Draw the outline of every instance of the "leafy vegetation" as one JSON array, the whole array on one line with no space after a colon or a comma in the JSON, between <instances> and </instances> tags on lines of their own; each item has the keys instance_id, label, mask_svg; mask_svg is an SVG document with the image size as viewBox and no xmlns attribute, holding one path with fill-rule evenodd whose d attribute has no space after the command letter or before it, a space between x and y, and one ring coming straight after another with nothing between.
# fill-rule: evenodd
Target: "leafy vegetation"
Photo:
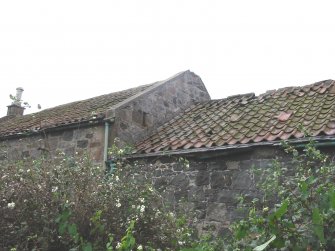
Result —
<instances>
[{"instance_id":1,"label":"leafy vegetation","mask_svg":"<svg viewBox=\"0 0 335 251\"><path fill-rule=\"evenodd\" d=\"M289 165L275 161L271 167L267 169L256 168L254 171L255 177L261 177L258 184L259 190L263 192L263 196L259 199L254 199L251 204L246 204L241 197L241 205L248 212L248 216L244 219L236 223L232 226L232 230L234 238L227 247L228 250L320 250L335 250L335 166L326 155L321 153L315 146L315 142L310 142L301 153L290 145L284 144L286 152L292 154L292 160Z\"/></svg>"},{"instance_id":2,"label":"leafy vegetation","mask_svg":"<svg viewBox=\"0 0 335 251\"><path fill-rule=\"evenodd\" d=\"M88 157L69 158L61 154L52 159L27 160L13 163L2 162L0 172L0 250L76 250L81 251L102 250L111 251L150 250L210 251L265 250L335 250L335 174L335 166L328 157L318 150L311 141L302 152L288 145L283 146L292 156L290 163L282 163L276 160L270 168L256 168L252 171L258 179L258 188L263 194L248 204L242 195L239 199L241 209L246 213L247 217L231 225L231 235L225 241L209 236L197 239L187 224L187 218L177 216L168 210L164 204L164 200L152 186L150 177L140 176L139 167L117 160L122 158L123 151L113 149L117 154L113 168L108 172L100 166L94 165Z\"/></svg>"},{"instance_id":3,"label":"leafy vegetation","mask_svg":"<svg viewBox=\"0 0 335 251\"><path fill-rule=\"evenodd\" d=\"M177 221L171 213L165 209L164 202L160 196L145 179L136 178L136 166L121 165L112 173L107 173L99 166L95 166L87 156L76 158L68 158L62 154L53 159L28 160L1 165L0 194L0 250L115 250L148 249L177 250L181 237L177 229Z\"/></svg>"}]
</instances>

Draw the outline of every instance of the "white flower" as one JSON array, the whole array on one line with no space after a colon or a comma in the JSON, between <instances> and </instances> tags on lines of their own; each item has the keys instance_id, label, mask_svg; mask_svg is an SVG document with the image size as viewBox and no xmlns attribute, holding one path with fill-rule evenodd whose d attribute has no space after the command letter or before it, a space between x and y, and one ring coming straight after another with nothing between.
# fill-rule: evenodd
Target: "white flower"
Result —
<instances>
[{"instance_id":1,"label":"white flower","mask_svg":"<svg viewBox=\"0 0 335 251\"><path fill-rule=\"evenodd\" d=\"M140 250L138 251L143 250L143 246L141 245L140 244L137 248L137 250Z\"/></svg>"},{"instance_id":2,"label":"white flower","mask_svg":"<svg viewBox=\"0 0 335 251\"><path fill-rule=\"evenodd\" d=\"M269 211L269 208L268 207L264 207L263 210L263 212L265 212Z\"/></svg>"},{"instance_id":3,"label":"white flower","mask_svg":"<svg viewBox=\"0 0 335 251\"><path fill-rule=\"evenodd\" d=\"M151 187L150 186L148 190L151 192L153 192L153 188Z\"/></svg>"},{"instance_id":4,"label":"white flower","mask_svg":"<svg viewBox=\"0 0 335 251\"><path fill-rule=\"evenodd\" d=\"M121 247L121 243L119 242L118 241L116 248L117 249L119 249Z\"/></svg>"},{"instance_id":5,"label":"white flower","mask_svg":"<svg viewBox=\"0 0 335 251\"><path fill-rule=\"evenodd\" d=\"M56 186L52 187L52 191L53 193L57 191L59 189L57 188L59 187Z\"/></svg>"},{"instance_id":6,"label":"white flower","mask_svg":"<svg viewBox=\"0 0 335 251\"><path fill-rule=\"evenodd\" d=\"M119 177L117 175L115 178L116 181L119 181Z\"/></svg>"},{"instance_id":7,"label":"white flower","mask_svg":"<svg viewBox=\"0 0 335 251\"><path fill-rule=\"evenodd\" d=\"M134 205L132 205L132 207L134 210L136 206Z\"/></svg>"},{"instance_id":8,"label":"white flower","mask_svg":"<svg viewBox=\"0 0 335 251\"><path fill-rule=\"evenodd\" d=\"M117 208L121 207L121 204L119 199L116 200L117 204L116 202L116 207L119 207Z\"/></svg>"},{"instance_id":9,"label":"white flower","mask_svg":"<svg viewBox=\"0 0 335 251\"><path fill-rule=\"evenodd\" d=\"M157 218L159 216L161 212L158 210L155 212L155 217Z\"/></svg>"},{"instance_id":10,"label":"white flower","mask_svg":"<svg viewBox=\"0 0 335 251\"><path fill-rule=\"evenodd\" d=\"M7 207L10 209L14 209L15 205L15 203L13 202L9 203L8 203Z\"/></svg>"},{"instance_id":11,"label":"white flower","mask_svg":"<svg viewBox=\"0 0 335 251\"><path fill-rule=\"evenodd\" d=\"M143 205L141 205L140 210L140 211L142 214L145 210L145 206Z\"/></svg>"},{"instance_id":12,"label":"white flower","mask_svg":"<svg viewBox=\"0 0 335 251\"><path fill-rule=\"evenodd\" d=\"M144 203L145 199L144 201L144 198L139 198L139 201L142 203Z\"/></svg>"},{"instance_id":13,"label":"white flower","mask_svg":"<svg viewBox=\"0 0 335 251\"><path fill-rule=\"evenodd\" d=\"M32 170L29 169L28 168L26 172L28 173Z\"/></svg>"}]
</instances>

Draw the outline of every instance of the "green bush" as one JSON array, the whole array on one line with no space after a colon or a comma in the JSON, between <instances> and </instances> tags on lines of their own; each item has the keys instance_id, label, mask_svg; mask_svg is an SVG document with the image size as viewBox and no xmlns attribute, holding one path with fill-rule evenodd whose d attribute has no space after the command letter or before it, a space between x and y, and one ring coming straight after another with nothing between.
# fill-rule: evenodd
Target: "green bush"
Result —
<instances>
[{"instance_id":1,"label":"green bush","mask_svg":"<svg viewBox=\"0 0 335 251\"><path fill-rule=\"evenodd\" d=\"M178 218L165 207L163 198L151 187L150 171L143 175L143 168L135 164L131 166L122 161L115 162L110 173L101 167L94 165L88 157L69 158L63 155L52 158L43 158L39 160L28 160L12 163L1 162L0 177L0 250L78 250L89 251L93 250L120 251L143 250L218 251L229 250L322 250L329 251L335 249L335 165L310 142L304 150L300 152L290 146L285 146L286 151L292 154L292 162L288 165L275 161L271 167L252 170L259 181L258 186L262 194L261 198L255 198L251 203L247 203L240 197L241 208L247 213L247 217L231 225L232 235L223 242L214 237L196 238L187 226L187 218Z\"/></svg>"},{"instance_id":2,"label":"green bush","mask_svg":"<svg viewBox=\"0 0 335 251\"><path fill-rule=\"evenodd\" d=\"M288 166L278 161L274 161L273 165L266 169L259 168L254 170L255 177L260 177L258 188L263 194L262 199L254 199L250 204L246 204L241 196L241 205L244 210L248 212L248 216L244 219L235 223L232 227L233 236L230 240L230 245L225 246L227 250L304 250L335 250L335 166L326 155L322 154L315 146L315 142L310 142L301 153L292 146L284 144L285 151L292 154L292 160Z\"/></svg>"},{"instance_id":3,"label":"green bush","mask_svg":"<svg viewBox=\"0 0 335 251\"><path fill-rule=\"evenodd\" d=\"M165 208L162 198L150 185L150 179L136 177L138 167L119 163L113 173L108 173L99 166L93 165L88 157L68 158L63 155L50 159L28 160L12 163L6 163L2 162L0 172L0 250L124 250L139 249L151 250L159 248L163 250L178 250L178 242L181 238L177 231L177 221Z\"/></svg>"}]
</instances>

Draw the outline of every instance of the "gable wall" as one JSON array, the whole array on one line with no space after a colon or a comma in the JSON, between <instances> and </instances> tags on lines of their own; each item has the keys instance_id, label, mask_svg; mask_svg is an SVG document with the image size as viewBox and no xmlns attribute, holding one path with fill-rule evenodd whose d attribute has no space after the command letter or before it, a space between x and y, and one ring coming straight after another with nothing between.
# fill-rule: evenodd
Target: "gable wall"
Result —
<instances>
[{"instance_id":1,"label":"gable wall","mask_svg":"<svg viewBox=\"0 0 335 251\"><path fill-rule=\"evenodd\" d=\"M189 107L196 102L205 101L211 99L200 77L189 71L186 71L168 80L156 87L113 110L107 112L107 116L114 120L111 141L117 136L124 144L133 144L144 139L159 127Z\"/></svg>"}]
</instances>

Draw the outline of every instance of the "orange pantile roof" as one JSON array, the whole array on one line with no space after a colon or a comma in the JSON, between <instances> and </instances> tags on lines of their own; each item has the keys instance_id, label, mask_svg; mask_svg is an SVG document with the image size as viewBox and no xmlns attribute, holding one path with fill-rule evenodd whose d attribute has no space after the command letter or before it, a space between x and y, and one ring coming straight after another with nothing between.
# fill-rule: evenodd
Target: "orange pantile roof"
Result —
<instances>
[{"instance_id":1,"label":"orange pantile roof","mask_svg":"<svg viewBox=\"0 0 335 251\"><path fill-rule=\"evenodd\" d=\"M3 137L16 135L20 135L52 128L91 121L95 121L102 120L105 116L106 110L111 108L115 105L145 90L152 85L144 85L138 87L103 95L88 99L74 102L43 110L39 112L18 117L11 118L7 116L0 119L0 138Z\"/></svg>"},{"instance_id":2,"label":"orange pantile roof","mask_svg":"<svg viewBox=\"0 0 335 251\"><path fill-rule=\"evenodd\" d=\"M299 87L289 87L276 90L270 91L258 96L252 94L238 95L219 100L214 100L198 104L188 109L181 115L175 118L159 128L155 134L137 145L135 153L146 153L188 149L195 148L213 148L228 145L244 144L271 141L284 140L303 137L304 133L298 128L302 127L313 136L326 135L335 135L335 81L331 80L326 80L310 85Z\"/></svg>"}]
</instances>

